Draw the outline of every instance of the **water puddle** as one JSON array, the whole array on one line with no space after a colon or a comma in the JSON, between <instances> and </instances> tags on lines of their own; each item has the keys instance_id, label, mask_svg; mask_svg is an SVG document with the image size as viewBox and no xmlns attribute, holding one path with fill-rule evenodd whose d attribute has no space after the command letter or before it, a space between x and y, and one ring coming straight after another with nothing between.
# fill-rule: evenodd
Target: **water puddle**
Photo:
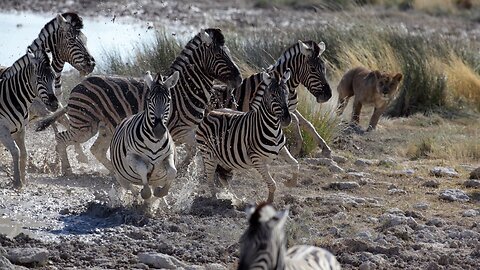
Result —
<instances>
[{"instance_id":1,"label":"water puddle","mask_svg":"<svg viewBox=\"0 0 480 270\"><path fill-rule=\"evenodd\" d=\"M155 31L152 27L152 23L143 22L138 19L130 18L116 18L115 20L103 18L95 18L83 16L84 26L83 32L88 39L87 45L91 53L100 65L106 50L118 52L123 59L131 57L135 48L142 44L147 44L151 42L155 39ZM9 66L21 56L25 53L27 47L38 35L42 27L49 21L57 15L55 14L11 13L0 13L0 25L2 25L0 33L0 65ZM67 64L65 67L67 70L72 68Z\"/></svg>"}]
</instances>

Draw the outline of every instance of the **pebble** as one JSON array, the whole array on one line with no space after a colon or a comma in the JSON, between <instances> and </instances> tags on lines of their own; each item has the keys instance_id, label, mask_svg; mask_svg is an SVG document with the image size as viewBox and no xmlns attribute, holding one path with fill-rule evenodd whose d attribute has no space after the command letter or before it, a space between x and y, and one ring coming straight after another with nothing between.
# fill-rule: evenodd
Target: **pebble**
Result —
<instances>
[{"instance_id":1,"label":"pebble","mask_svg":"<svg viewBox=\"0 0 480 270\"><path fill-rule=\"evenodd\" d=\"M389 190L388 189L388 194L391 195L400 195L407 194L407 192L405 190L396 188L394 188Z\"/></svg>"},{"instance_id":2,"label":"pebble","mask_svg":"<svg viewBox=\"0 0 480 270\"><path fill-rule=\"evenodd\" d=\"M413 205L414 210L415 209L420 210L424 210L428 209L429 205L428 203L424 202L420 202Z\"/></svg>"},{"instance_id":3,"label":"pebble","mask_svg":"<svg viewBox=\"0 0 480 270\"><path fill-rule=\"evenodd\" d=\"M443 219L438 218L434 218L426 222L426 225L431 226L439 227L443 227L446 223Z\"/></svg>"},{"instance_id":4,"label":"pebble","mask_svg":"<svg viewBox=\"0 0 480 270\"><path fill-rule=\"evenodd\" d=\"M470 173L470 179L476 179L480 180L480 167L477 168Z\"/></svg>"},{"instance_id":5,"label":"pebble","mask_svg":"<svg viewBox=\"0 0 480 270\"><path fill-rule=\"evenodd\" d=\"M334 182L330 183L327 187L329 189L346 190L350 190L355 189L360 187L360 186L357 182L351 181L349 182Z\"/></svg>"},{"instance_id":6,"label":"pebble","mask_svg":"<svg viewBox=\"0 0 480 270\"><path fill-rule=\"evenodd\" d=\"M337 162L338 163L342 164L347 162L347 158L346 158L342 156L333 155L332 157L333 161Z\"/></svg>"},{"instance_id":7,"label":"pebble","mask_svg":"<svg viewBox=\"0 0 480 270\"><path fill-rule=\"evenodd\" d=\"M480 188L480 180L479 180L469 179L471 180L467 180L464 182L464 186L467 188Z\"/></svg>"},{"instance_id":8,"label":"pebble","mask_svg":"<svg viewBox=\"0 0 480 270\"><path fill-rule=\"evenodd\" d=\"M457 173L455 170L456 169L444 167L435 167L429 171L432 176L439 177L459 177L458 171Z\"/></svg>"},{"instance_id":9,"label":"pebble","mask_svg":"<svg viewBox=\"0 0 480 270\"><path fill-rule=\"evenodd\" d=\"M463 217L474 217L478 215L479 215L479 211L475 209L471 209L464 211L462 214Z\"/></svg>"},{"instance_id":10,"label":"pebble","mask_svg":"<svg viewBox=\"0 0 480 270\"><path fill-rule=\"evenodd\" d=\"M179 269L180 267L185 268L188 266L174 257L165 254L157 253L139 253L138 255L138 259L140 262L156 268L165 269Z\"/></svg>"},{"instance_id":11,"label":"pebble","mask_svg":"<svg viewBox=\"0 0 480 270\"><path fill-rule=\"evenodd\" d=\"M365 167L373 165L373 162L370 160L362 159L358 159L354 162L354 166L355 165L359 167Z\"/></svg>"},{"instance_id":12,"label":"pebble","mask_svg":"<svg viewBox=\"0 0 480 270\"><path fill-rule=\"evenodd\" d=\"M358 269L361 270L370 270L377 269L375 264L369 261L365 262L363 262L359 267Z\"/></svg>"},{"instance_id":13,"label":"pebble","mask_svg":"<svg viewBox=\"0 0 480 270\"><path fill-rule=\"evenodd\" d=\"M440 198L443 199L450 201L455 201L466 202L470 200L469 196L463 191L458 189L446 189L448 190L443 190L440 194Z\"/></svg>"}]
</instances>

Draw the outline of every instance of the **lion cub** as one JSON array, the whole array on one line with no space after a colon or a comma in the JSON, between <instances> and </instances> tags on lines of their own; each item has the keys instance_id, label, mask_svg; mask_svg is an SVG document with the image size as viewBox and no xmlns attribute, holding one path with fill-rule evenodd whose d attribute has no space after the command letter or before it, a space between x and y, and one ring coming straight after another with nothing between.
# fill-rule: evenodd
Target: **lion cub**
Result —
<instances>
[{"instance_id":1,"label":"lion cub","mask_svg":"<svg viewBox=\"0 0 480 270\"><path fill-rule=\"evenodd\" d=\"M394 74L380 72L379 70L371 71L363 67L356 67L345 73L340 82L337 89L339 95L337 109L337 115L341 115L343 112L351 96L355 96L353 106L352 122L358 125L360 112L363 104L373 104L375 108L368 127L367 132L375 129L379 119L382 114L386 109L388 105L394 97L398 89L398 86L403 77L401 73Z\"/></svg>"}]
</instances>

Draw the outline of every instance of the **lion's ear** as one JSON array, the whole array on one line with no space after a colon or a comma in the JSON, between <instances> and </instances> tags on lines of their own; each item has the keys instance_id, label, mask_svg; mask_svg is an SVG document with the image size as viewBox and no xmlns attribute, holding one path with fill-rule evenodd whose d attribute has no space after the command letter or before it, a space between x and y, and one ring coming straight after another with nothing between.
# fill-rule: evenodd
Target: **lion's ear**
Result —
<instances>
[{"instance_id":1,"label":"lion's ear","mask_svg":"<svg viewBox=\"0 0 480 270\"><path fill-rule=\"evenodd\" d=\"M399 82L402 80L403 76L401 73L397 73L393 78L393 80L395 80Z\"/></svg>"}]
</instances>

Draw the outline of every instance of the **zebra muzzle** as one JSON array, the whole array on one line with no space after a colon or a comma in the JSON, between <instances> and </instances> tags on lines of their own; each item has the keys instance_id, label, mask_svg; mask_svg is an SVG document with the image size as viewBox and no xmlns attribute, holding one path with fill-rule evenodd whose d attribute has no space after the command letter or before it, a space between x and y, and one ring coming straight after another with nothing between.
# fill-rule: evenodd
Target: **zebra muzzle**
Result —
<instances>
[{"instance_id":1,"label":"zebra muzzle","mask_svg":"<svg viewBox=\"0 0 480 270\"><path fill-rule=\"evenodd\" d=\"M46 102L44 102L46 106L49 111L53 112L57 110L59 106L58 100L54 94L49 94L47 99Z\"/></svg>"},{"instance_id":2,"label":"zebra muzzle","mask_svg":"<svg viewBox=\"0 0 480 270\"><path fill-rule=\"evenodd\" d=\"M166 132L166 128L162 121L157 121L159 122L156 122L153 128L153 133L157 139L158 139L162 138L165 134Z\"/></svg>"},{"instance_id":3,"label":"zebra muzzle","mask_svg":"<svg viewBox=\"0 0 480 270\"><path fill-rule=\"evenodd\" d=\"M282 117L281 122L282 127L286 127L289 126L292 120L290 113L287 110L287 113Z\"/></svg>"}]
</instances>

